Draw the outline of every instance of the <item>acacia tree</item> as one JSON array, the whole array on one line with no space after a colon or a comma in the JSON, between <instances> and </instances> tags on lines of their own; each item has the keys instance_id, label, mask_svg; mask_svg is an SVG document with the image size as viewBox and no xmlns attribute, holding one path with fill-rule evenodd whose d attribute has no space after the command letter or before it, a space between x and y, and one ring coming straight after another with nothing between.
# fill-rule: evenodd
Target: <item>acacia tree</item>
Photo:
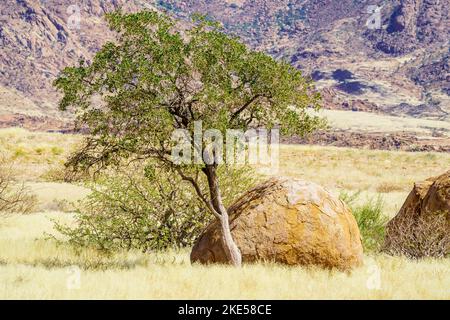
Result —
<instances>
[{"instance_id":1,"label":"acacia tree","mask_svg":"<svg viewBox=\"0 0 450 320\"><path fill-rule=\"evenodd\" d=\"M231 235L228 212L223 203L217 172L219 163L203 160L212 156L204 144L193 146L196 151L205 156L200 163L190 164L176 162L171 155L173 130L181 129L194 135L194 122L201 121L204 130L214 128L224 133L228 128L246 130L253 126L264 126L269 128L279 124L282 133L304 135L321 125L321 120L308 114L307 107L319 108L320 96L313 91L312 83L303 77L301 72L284 62L278 62L266 54L249 49L236 38L223 33L219 25L200 16L195 17L191 27L181 31L175 20L156 12L146 11L130 14L117 11L106 15L110 28L117 33L116 41L106 43L90 62L82 61L77 66L64 68L54 85L64 93L59 107L63 110L74 108L77 115L76 125L89 133L82 148L70 158L67 165L75 169L100 169L129 160L154 158L191 185L197 195L221 224L223 245L230 262L237 267L241 264L241 254ZM202 189L202 178L207 188Z\"/></svg>"}]
</instances>

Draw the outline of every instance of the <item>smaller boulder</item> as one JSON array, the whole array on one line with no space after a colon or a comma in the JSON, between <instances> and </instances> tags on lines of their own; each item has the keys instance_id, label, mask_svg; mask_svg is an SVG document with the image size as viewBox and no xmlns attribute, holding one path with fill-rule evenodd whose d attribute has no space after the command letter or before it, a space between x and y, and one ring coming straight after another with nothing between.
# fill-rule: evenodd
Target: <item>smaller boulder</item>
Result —
<instances>
[{"instance_id":1,"label":"smaller boulder","mask_svg":"<svg viewBox=\"0 0 450 320\"><path fill-rule=\"evenodd\" d=\"M404 255L411 258L434 257L443 257L450 254L450 170L439 177L430 178L424 181L415 183L413 188L399 212L387 225L384 249L388 253L393 254Z\"/></svg>"}]
</instances>

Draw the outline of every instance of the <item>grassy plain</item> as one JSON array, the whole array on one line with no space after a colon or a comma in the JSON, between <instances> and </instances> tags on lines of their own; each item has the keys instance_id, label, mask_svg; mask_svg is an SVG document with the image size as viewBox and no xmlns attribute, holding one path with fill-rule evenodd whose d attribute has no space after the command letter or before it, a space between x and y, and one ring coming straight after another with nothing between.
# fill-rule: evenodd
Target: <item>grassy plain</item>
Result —
<instances>
[{"instance_id":1,"label":"grassy plain","mask_svg":"<svg viewBox=\"0 0 450 320\"><path fill-rule=\"evenodd\" d=\"M271 299L415 299L419 298L450 299L450 260L426 260L418 262L384 255L366 256L364 266L349 273L266 264L247 265L240 269L223 266L206 267L189 264L188 250L149 255L138 252L119 253L112 256L103 256L94 251L86 250L77 253L68 247L58 246L52 241L43 239L43 232L52 232L52 225L49 219L64 219L70 223L70 215L57 212L50 212L8 218L1 227L0 238L0 299Z\"/></svg>"},{"instance_id":2,"label":"grassy plain","mask_svg":"<svg viewBox=\"0 0 450 320\"><path fill-rule=\"evenodd\" d=\"M136 299L363 299L410 299L427 298L450 299L450 260L433 260L411 261L404 258L392 257L380 254L366 255L365 265L348 273L322 270L314 268L288 267L272 264L247 265L240 269L224 266L199 266L189 264L189 250L149 254L132 251L107 256L88 249L77 251L63 244L59 245L48 236L54 234L52 219L74 224L73 215L65 204L79 199L88 192L83 187L59 182L58 173L67 154L80 140L77 136L43 133L33 133L17 129L0 130L0 149L3 155L13 159L17 176L28 184L31 190L38 196L39 202L36 212L28 215L11 215L0 218L0 299L91 299ZM385 202L384 215L394 216L414 182L444 172L450 168L450 154L392 152L309 146L281 146L280 170L272 174L296 177L317 182L337 193L361 191L363 198L382 196Z\"/></svg>"},{"instance_id":3,"label":"grassy plain","mask_svg":"<svg viewBox=\"0 0 450 320\"><path fill-rule=\"evenodd\" d=\"M425 136L431 136L434 132L438 132L450 138L450 121L423 119L419 118L392 116L381 114L377 114L366 112L358 112L338 110L330 110L324 109L319 112L322 117L326 117L329 121L329 125L336 129L356 131L377 132L415 132Z\"/></svg>"}]
</instances>

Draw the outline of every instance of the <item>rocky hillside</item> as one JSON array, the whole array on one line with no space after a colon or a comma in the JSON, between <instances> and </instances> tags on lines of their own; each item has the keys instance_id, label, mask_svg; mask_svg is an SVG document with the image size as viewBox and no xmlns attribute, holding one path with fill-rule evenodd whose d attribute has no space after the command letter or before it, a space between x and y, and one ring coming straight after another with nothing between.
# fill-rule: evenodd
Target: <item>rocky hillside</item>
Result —
<instances>
[{"instance_id":1,"label":"rocky hillside","mask_svg":"<svg viewBox=\"0 0 450 320\"><path fill-rule=\"evenodd\" d=\"M445 43L448 39L449 25L449 5L448 1L442 0L401 0L399 4L392 6L388 18L385 22L386 28L378 32L368 33L367 36L374 44L376 49L389 54L399 55L410 52L420 47L425 45Z\"/></svg>"},{"instance_id":2,"label":"rocky hillside","mask_svg":"<svg viewBox=\"0 0 450 320\"><path fill-rule=\"evenodd\" d=\"M111 36L102 18L105 12L114 9L127 1L82 1L78 7L73 1L49 0L42 1L32 0L18 0L16 1L3 1L0 5L0 44L2 48L0 52L1 80L1 85L15 89L24 95L30 98L44 110L51 113L55 108L56 94L51 86L52 81L63 67L74 63L82 57L88 58Z\"/></svg>"},{"instance_id":3,"label":"rocky hillside","mask_svg":"<svg viewBox=\"0 0 450 320\"><path fill-rule=\"evenodd\" d=\"M449 27L448 1L440 0L265 0L135 0L131 1L121 0L106 1L94 0L83 0L76 3L68 0L16 0L0 2L0 84L3 88L0 109L0 124L14 113L14 119L28 116L29 110L38 110L48 118L63 120L67 117L56 111L57 94L51 86L53 80L64 66L73 64L81 58L89 59L102 44L112 37L102 18L105 12L121 7L130 12L147 8L161 10L186 21L193 12L204 13L221 22L227 32L236 34L254 48L265 51L280 59L286 59L317 81L318 88L322 90L327 108L356 110L446 119L450 111L449 84ZM5 92L13 92L15 97L20 96L26 103L7 104ZM375 4L382 8L378 12L369 8ZM373 27L379 19L379 27Z\"/></svg>"}]
</instances>

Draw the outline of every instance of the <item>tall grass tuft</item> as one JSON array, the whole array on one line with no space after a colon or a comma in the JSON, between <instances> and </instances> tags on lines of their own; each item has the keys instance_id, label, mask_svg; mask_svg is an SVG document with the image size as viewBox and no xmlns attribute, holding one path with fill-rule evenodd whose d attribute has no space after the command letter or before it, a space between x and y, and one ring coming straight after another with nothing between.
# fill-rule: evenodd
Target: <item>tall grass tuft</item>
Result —
<instances>
[{"instance_id":1,"label":"tall grass tuft","mask_svg":"<svg viewBox=\"0 0 450 320\"><path fill-rule=\"evenodd\" d=\"M363 247L366 252L379 252L382 247L385 235L385 230L388 219L383 213L384 202L381 196L369 199L362 204L358 204L357 200L360 198L360 192L358 192L351 194L345 192L340 194L340 198L350 206L359 228L361 234Z\"/></svg>"}]
</instances>

